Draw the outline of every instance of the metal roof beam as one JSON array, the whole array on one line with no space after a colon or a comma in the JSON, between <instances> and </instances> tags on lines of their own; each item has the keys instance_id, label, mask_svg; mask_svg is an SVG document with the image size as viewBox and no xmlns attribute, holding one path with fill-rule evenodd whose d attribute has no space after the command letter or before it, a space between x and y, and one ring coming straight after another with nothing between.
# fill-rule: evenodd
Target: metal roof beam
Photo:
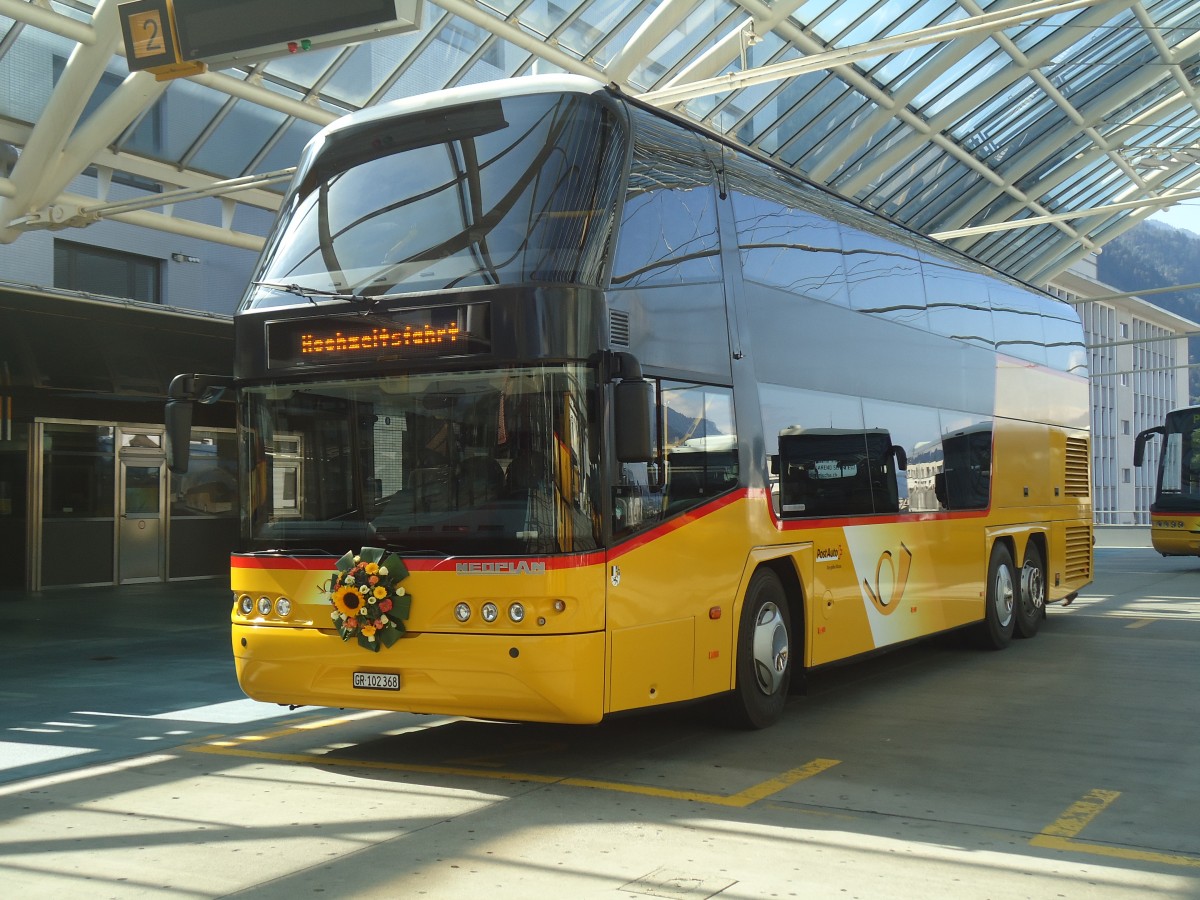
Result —
<instances>
[{"instance_id":1,"label":"metal roof beam","mask_svg":"<svg viewBox=\"0 0 1200 900\"><path fill-rule=\"evenodd\" d=\"M70 55L61 77L10 174L17 188L13 196L0 199L0 243L10 243L20 235L20 229L9 228L9 223L25 215L45 202L44 195L53 183L51 177L90 97L121 41L121 33L115 0L100 0L95 9L90 43L80 43ZM14 5L41 9L27 3Z\"/></svg>"},{"instance_id":2,"label":"metal roof beam","mask_svg":"<svg viewBox=\"0 0 1200 900\"><path fill-rule=\"evenodd\" d=\"M569 73L583 75L599 81L597 68L584 62L552 45L546 43L508 20L489 13L467 0L429 0L434 4L480 27L497 34L505 40L530 53L555 65Z\"/></svg>"},{"instance_id":3,"label":"metal roof beam","mask_svg":"<svg viewBox=\"0 0 1200 900\"><path fill-rule=\"evenodd\" d=\"M931 233L930 236L938 240L947 241L958 238L984 235L1053 223L1062 222L1098 215L1138 209L1148 209L1152 212L1185 200L1200 198L1200 190L1196 190L1150 198L1120 202L1062 213L1044 215L1021 219Z\"/></svg>"},{"instance_id":4,"label":"metal roof beam","mask_svg":"<svg viewBox=\"0 0 1200 900\"><path fill-rule=\"evenodd\" d=\"M940 43L981 31L990 33L1006 27L1072 10L1107 3L1111 0L1037 0L1011 10L974 16L845 48L824 51L799 59L773 64L684 84L678 84L640 94L639 99L657 106L672 106L684 101L751 86L781 80L816 71L820 71L935 43Z\"/></svg>"},{"instance_id":5,"label":"metal roof beam","mask_svg":"<svg viewBox=\"0 0 1200 900\"><path fill-rule=\"evenodd\" d=\"M607 77L618 84L624 84L637 65L646 59L657 46L677 28L694 6L694 0L667 0L650 14L626 44L603 68Z\"/></svg>"},{"instance_id":6,"label":"metal roof beam","mask_svg":"<svg viewBox=\"0 0 1200 900\"><path fill-rule=\"evenodd\" d=\"M40 29L72 40L84 46L90 46L96 42L95 27L26 0L0 0L0 14ZM115 9L112 17L116 19Z\"/></svg>"},{"instance_id":7,"label":"metal roof beam","mask_svg":"<svg viewBox=\"0 0 1200 900\"><path fill-rule=\"evenodd\" d=\"M168 215L140 210L117 212L107 219L132 225L252 251L260 252L266 240L261 236L205 224ZM66 206L80 207L95 201L78 195L64 194L59 199Z\"/></svg>"},{"instance_id":8,"label":"metal roof beam","mask_svg":"<svg viewBox=\"0 0 1200 900\"><path fill-rule=\"evenodd\" d=\"M1076 162L1075 170L1093 162L1097 156L1106 156L1139 190L1148 190L1149 186L1118 152L1114 145L1089 122L1089 118L1073 106L1016 46L1007 36L998 35L994 38L1012 59L1017 70L1024 71L1065 115L1063 124L1040 138L1036 143L1022 150L1019 157L1007 163L1005 169L1006 181L1014 184L1030 172L1050 160L1077 135L1085 136L1095 150ZM1111 109L1132 99L1160 80L1162 75L1153 71L1153 67L1145 67L1138 76L1122 80L1119 93L1108 93L1090 103L1091 108ZM968 221L1003 194L994 188L988 191L973 192L945 211L939 220L949 223ZM1067 165L1052 179L1038 182L1043 195L1073 173ZM1017 203L1011 202L995 218L1006 219L1017 210ZM1064 232L1073 239L1082 239L1078 233L1069 229ZM960 245L960 249L970 252L969 247ZM1027 208L1035 208L1029 203L1022 203Z\"/></svg>"},{"instance_id":9,"label":"metal roof beam","mask_svg":"<svg viewBox=\"0 0 1200 900\"><path fill-rule=\"evenodd\" d=\"M190 77L188 80L233 97L300 119L322 126L329 124L343 115L320 107L315 101L309 102L296 100L261 86L261 78L256 81L250 77L243 79L217 72L210 72Z\"/></svg>"},{"instance_id":10,"label":"metal roof beam","mask_svg":"<svg viewBox=\"0 0 1200 900\"><path fill-rule=\"evenodd\" d=\"M746 26L741 25L732 30L696 59L685 67L663 87L670 87L687 83L697 83L721 71L732 61L739 58L742 46L742 33ZM775 30L806 0L782 0L770 7L752 8L750 4L744 2L740 4L750 17L756 33L763 35Z\"/></svg>"},{"instance_id":11,"label":"metal roof beam","mask_svg":"<svg viewBox=\"0 0 1200 900\"><path fill-rule=\"evenodd\" d=\"M92 163L99 152L109 146L141 112L147 106L153 104L167 87L166 82L158 82L148 72L133 73L73 132L59 156L47 170L33 200L33 205L39 206L51 200Z\"/></svg>"},{"instance_id":12,"label":"metal roof beam","mask_svg":"<svg viewBox=\"0 0 1200 900\"><path fill-rule=\"evenodd\" d=\"M1023 77L1026 73L1014 66L1006 66L1002 71L981 82L937 114L925 121L930 132L943 132L996 93ZM891 146L888 155L881 156L850 179L838 184L838 188L850 196L855 196L893 167L897 166L928 143L927 134L917 129L912 135ZM1097 6L1084 12L1071 29L1060 29L1037 45L1037 54L1029 58L1032 65L1041 66L1077 41L1072 33L1076 27L1086 28L1092 25L1099 25L1111 17L1111 11Z\"/></svg>"}]
</instances>

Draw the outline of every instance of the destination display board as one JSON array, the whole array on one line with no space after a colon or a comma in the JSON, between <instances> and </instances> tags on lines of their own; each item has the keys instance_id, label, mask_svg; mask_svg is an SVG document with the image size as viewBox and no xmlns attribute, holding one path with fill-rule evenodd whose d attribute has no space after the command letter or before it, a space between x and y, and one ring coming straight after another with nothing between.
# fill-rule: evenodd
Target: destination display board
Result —
<instances>
[{"instance_id":1,"label":"destination display board","mask_svg":"<svg viewBox=\"0 0 1200 900\"><path fill-rule=\"evenodd\" d=\"M489 306L486 302L460 305L398 310L366 314L327 315L279 320L266 323L268 367L273 370L394 361L486 353L491 351Z\"/></svg>"}]
</instances>

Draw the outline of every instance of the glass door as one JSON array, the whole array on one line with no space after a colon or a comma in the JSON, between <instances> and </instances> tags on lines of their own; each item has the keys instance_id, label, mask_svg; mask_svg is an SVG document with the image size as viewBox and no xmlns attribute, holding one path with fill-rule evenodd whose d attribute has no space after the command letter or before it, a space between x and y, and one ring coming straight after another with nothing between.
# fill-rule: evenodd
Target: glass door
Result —
<instances>
[{"instance_id":1,"label":"glass door","mask_svg":"<svg viewBox=\"0 0 1200 900\"><path fill-rule=\"evenodd\" d=\"M165 461L162 456L161 433L123 432L121 436L119 479L118 580L121 584L143 581L160 581L164 579L165 559L164 497L165 491Z\"/></svg>"}]
</instances>

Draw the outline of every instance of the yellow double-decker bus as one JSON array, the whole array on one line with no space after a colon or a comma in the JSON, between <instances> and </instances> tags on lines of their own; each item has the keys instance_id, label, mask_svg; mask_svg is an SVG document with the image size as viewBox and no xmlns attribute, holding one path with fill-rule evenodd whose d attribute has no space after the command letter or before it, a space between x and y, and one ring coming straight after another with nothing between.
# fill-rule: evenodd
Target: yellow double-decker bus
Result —
<instances>
[{"instance_id":1,"label":"yellow double-decker bus","mask_svg":"<svg viewBox=\"0 0 1200 900\"><path fill-rule=\"evenodd\" d=\"M1156 468L1154 499L1149 507L1152 547L1164 556L1200 556L1200 406L1180 408L1167 413L1163 424L1140 432L1135 439L1134 466L1141 467L1145 460L1145 451L1149 442L1158 436L1164 438Z\"/></svg>"},{"instance_id":2,"label":"yellow double-decker bus","mask_svg":"<svg viewBox=\"0 0 1200 900\"><path fill-rule=\"evenodd\" d=\"M746 726L770 725L802 672L952 629L971 628L992 648L1037 632L1047 604L1069 598L1091 579L1088 401L1081 323L1069 306L848 202L698 128L587 79L538 76L450 90L357 112L324 129L306 148L236 320L236 370L231 377L182 375L172 384L168 414L172 448L186 446L191 404L232 388L239 409L243 549L232 557L232 643L238 678L249 697L284 704L385 709L509 720L594 723L612 714L716 697Z\"/></svg>"}]
</instances>

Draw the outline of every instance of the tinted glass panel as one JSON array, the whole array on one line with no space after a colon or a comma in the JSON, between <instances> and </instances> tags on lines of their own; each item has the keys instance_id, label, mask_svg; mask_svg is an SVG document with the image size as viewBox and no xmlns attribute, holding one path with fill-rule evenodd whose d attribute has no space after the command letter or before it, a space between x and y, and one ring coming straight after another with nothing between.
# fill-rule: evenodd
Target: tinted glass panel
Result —
<instances>
[{"instance_id":1,"label":"tinted glass panel","mask_svg":"<svg viewBox=\"0 0 1200 900\"><path fill-rule=\"evenodd\" d=\"M849 305L844 273L840 232L835 222L812 208L813 202L775 172L730 166L730 187L737 227L739 249L745 278L828 302Z\"/></svg>"},{"instance_id":2,"label":"tinted glass panel","mask_svg":"<svg viewBox=\"0 0 1200 900\"><path fill-rule=\"evenodd\" d=\"M663 381L658 386L659 448L656 461L651 463L620 464L613 480L613 534L619 538L652 526L665 517L696 506L736 486L738 482L738 448L733 416L732 390L722 387Z\"/></svg>"},{"instance_id":3,"label":"tinted glass panel","mask_svg":"<svg viewBox=\"0 0 1200 900\"><path fill-rule=\"evenodd\" d=\"M170 508L172 517L193 516L210 516L233 517L237 516L237 466L236 439L232 432L194 430L191 435L188 473L172 474L170 480Z\"/></svg>"},{"instance_id":4,"label":"tinted glass panel","mask_svg":"<svg viewBox=\"0 0 1200 900\"><path fill-rule=\"evenodd\" d=\"M546 553L595 549L599 516L594 509L593 425L588 418L591 371L573 366L354 380L252 389L244 393L243 420L248 426L249 522L253 546L267 547L289 540L307 546L359 545L369 537L415 554Z\"/></svg>"},{"instance_id":5,"label":"tinted glass panel","mask_svg":"<svg viewBox=\"0 0 1200 900\"><path fill-rule=\"evenodd\" d=\"M990 499L992 430L991 421L973 420L969 417L943 413L942 420L944 431L942 438L942 471L934 476L936 495L943 508L951 510L978 509L987 508Z\"/></svg>"},{"instance_id":6,"label":"tinted glass panel","mask_svg":"<svg viewBox=\"0 0 1200 900\"><path fill-rule=\"evenodd\" d=\"M886 433L831 429L811 429L795 428L786 430L779 435L779 459L778 468L782 516L822 517L873 513L876 509L872 494L872 481L883 483L883 472L871 462L885 456L881 449L891 443ZM874 454L867 448L873 446Z\"/></svg>"},{"instance_id":7,"label":"tinted glass panel","mask_svg":"<svg viewBox=\"0 0 1200 900\"><path fill-rule=\"evenodd\" d=\"M1166 421L1166 433L1159 465L1159 493L1155 505L1160 509L1193 509L1200 500L1200 415L1193 410L1182 410L1168 414Z\"/></svg>"},{"instance_id":8,"label":"tinted glass panel","mask_svg":"<svg viewBox=\"0 0 1200 900\"><path fill-rule=\"evenodd\" d=\"M987 277L983 273L969 270L922 253L921 258L925 281L930 328L937 333L989 348L995 345Z\"/></svg>"},{"instance_id":9,"label":"tinted glass panel","mask_svg":"<svg viewBox=\"0 0 1200 900\"><path fill-rule=\"evenodd\" d=\"M733 422L732 393L729 389L664 383L661 390L666 474L664 507L668 513L692 507L736 486L738 477L737 438Z\"/></svg>"},{"instance_id":10,"label":"tinted glass panel","mask_svg":"<svg viewBox=\"0 0 1200 900\"><path fill-rule=\"evenodd\" d=\"M251 287L246 306L292 305L316 291L375 295L526 282L599 284L622 155L620 135L609 112L590 96L532 95L360 125L334 133L284 204L280 228L270 239L257 280L272 286Z\"/></svg>"},{"instance_id":11,"label":"tinted glass panel","mask_svg":"<svg viewBox=\"0 0 1200 900\"><path fill-rule=\"evenodd\" d=\"M876 490L876 508L882 510L893 498L898 512L930 512L940 509L933 492L932 476L920 468L921 457L940 445L940 425L937 410L902 404L863 400L863 414L869 430L888 434L888 442L868 446L868 450L885 455L872 461L873 468L879 471L882 491Z\"/></svg>"},{"instance_id":12,"label":"tinted glass panel","mask_svg":"<svg viewBox=\"0 0 1200 900\"><path fill-rule=\"evenodd\" d=\"M45 428L43 460L43 515L47 518L81 518L100 517L111 518L114 514L114 479L113 428L106 426L47 424Z\"/></svg>"},{"instance_id":13,"label":"tinted glass panel","mask_svg":"<svg viewBox=\"0 0 1200 900\"><path fill-rule=\"evenodd\" d=\"M1039 364L1046 364L1045 341L1040 304L1036 297L1012 285L994 282L989 287L993 324L997 350Z\"/></svg>"},{"instance_id":14,"label":"tinted glass panel","mask_svg":"<svg viewBox=\"0 0 1200 900\"><path fill-rule=\"evenodd\" d=\"M699 138L635 109L634 153L614 257L612 283L617 287L693 283L720 280L719 241L712 169Z\"/></svg>"},{"instance_id":15,"label":"tinted glass panel","mask_svg":"<svg viewBox=\"0 0 1200 900\"><path fill-rule=\"evenodd\" d=\"M843 225L842 239L846 260L846 275L852 308L923 327L926 322L926 300L920 264L916 250L864 230Z\"/></svg>"},{"instance_id":16,"label":"tinted glass panel","mask_svg":"<svg viewBox=\"0 0 1200 900\"><path fill-rule=\"evenodd\" d=\"M1046 343L1047 362L1053 368L1081 375L1086 375L1087 356L1084 344L1084 338L1080 321L1046 315L1041 319ZM1069 311L1065 308L1061 311L1065 314Z\"/></svg>"}]
</instances>

